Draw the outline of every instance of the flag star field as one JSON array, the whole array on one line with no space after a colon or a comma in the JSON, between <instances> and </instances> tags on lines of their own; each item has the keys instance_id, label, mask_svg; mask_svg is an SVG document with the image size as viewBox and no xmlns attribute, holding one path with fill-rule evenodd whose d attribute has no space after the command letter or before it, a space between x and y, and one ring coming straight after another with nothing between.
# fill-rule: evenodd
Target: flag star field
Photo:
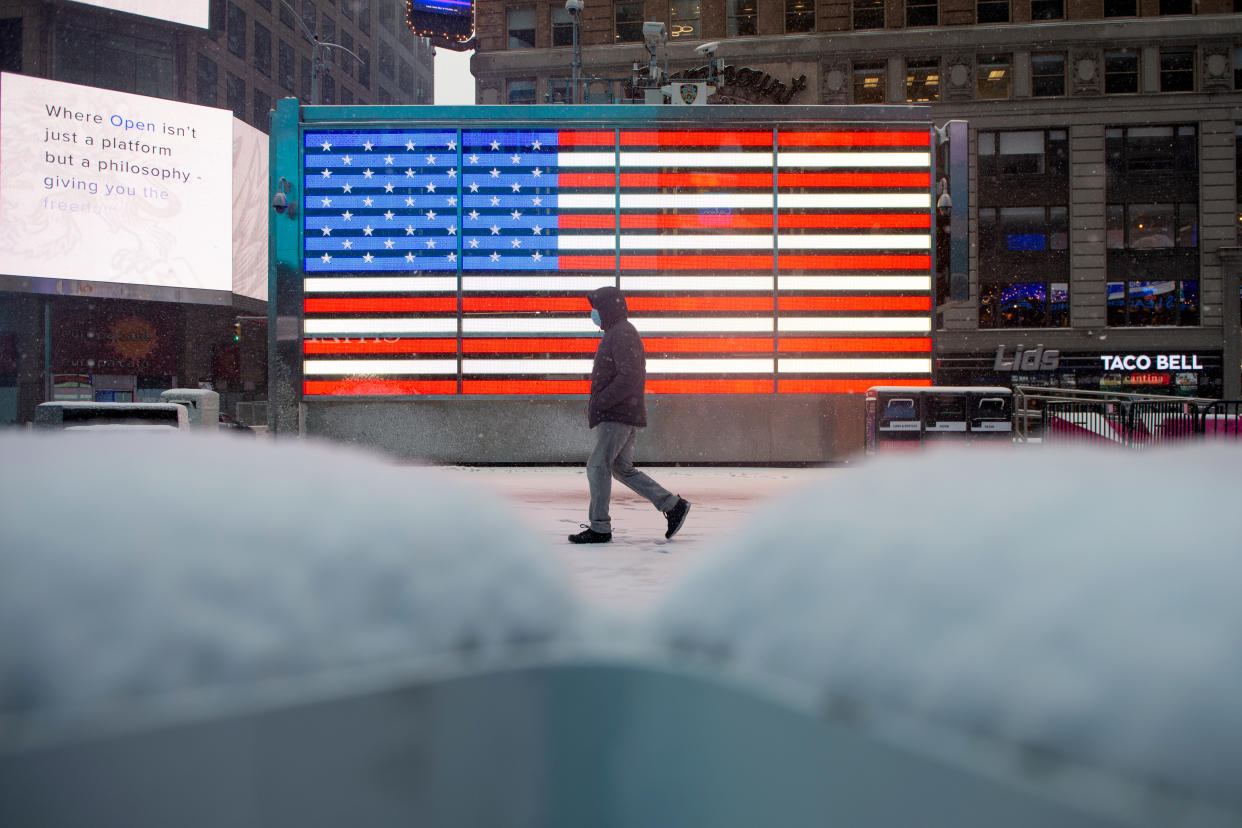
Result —
<instances>
[{"instance_id":1,"label":"flag star field","mask_svg":"<svg viewBox=\"0 0 1242 828\"><path fill-rule=\"evenodd\" d=\"M586 291L610 284L623 290L647 351L647 388L652 393L858 393L874 385L931 385L932 246L931 141L926 128L785 125L720 129L566 128L307 130L303 148L303 392L305 396L588 394L592 357L601 332L590 322Z\"/></svg>"}]
</instances>

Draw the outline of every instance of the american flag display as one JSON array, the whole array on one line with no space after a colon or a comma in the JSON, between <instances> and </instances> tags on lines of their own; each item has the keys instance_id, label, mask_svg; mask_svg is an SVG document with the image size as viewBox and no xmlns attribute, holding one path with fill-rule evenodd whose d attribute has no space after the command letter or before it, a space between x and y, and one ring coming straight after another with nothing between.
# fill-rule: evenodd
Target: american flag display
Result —
<instances>
[{"instance_id":1,"label":"american flag display","mask_svg":"<svg viewBox=\"0 0 1242 828\"><path fill-rule=\"evenodd\" d=\"M874 385L931 385L931 143L928 129L839 125L817 127L781 125L723 129L550 128L335 130L304 133L304 395L587 394L591 361L600 333L590 321L586 291L608 284L622 288L647 351L648 391L656 393L859 393Z\"/></svg>"}]
</instances>

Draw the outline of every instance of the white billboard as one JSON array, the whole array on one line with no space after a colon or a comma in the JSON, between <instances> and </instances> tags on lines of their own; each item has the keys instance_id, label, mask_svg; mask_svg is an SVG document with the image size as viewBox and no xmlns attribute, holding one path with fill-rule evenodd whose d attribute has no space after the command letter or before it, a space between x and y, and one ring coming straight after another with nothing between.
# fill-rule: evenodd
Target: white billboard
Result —
<instances>
[{"instance_id":1,"label":"white billboard","mask_svg":"<svg viewBox=\"0 0 1242 828\"><path fill-rule=\"evenodd\" d=\"M233 288L233 118L229 111L12 74L0 74L0 275L228 291Z\"/></svg>"},{"instance_id":2,"label":"white billboard","mask_svg":"<svg viewBox=\"0 0 1242 828\"><path fill-rule=\"evenodd\" d=\"M232 168L233 172L232 237L233 293L266 302L268 298L268 216L270 209L268 135L234 117L233 122Z\"/></svg>"},{"instance_id":3,"label":"white billboard","mask_svg":"<svg viewBox=\"0 0 1242 828\"><path fill-rule=\"evenodd\" d=\"M80 3L116 11L131 13L206 29L209 25L209 0L74 0Z\"/></svg>"}]
</instances>

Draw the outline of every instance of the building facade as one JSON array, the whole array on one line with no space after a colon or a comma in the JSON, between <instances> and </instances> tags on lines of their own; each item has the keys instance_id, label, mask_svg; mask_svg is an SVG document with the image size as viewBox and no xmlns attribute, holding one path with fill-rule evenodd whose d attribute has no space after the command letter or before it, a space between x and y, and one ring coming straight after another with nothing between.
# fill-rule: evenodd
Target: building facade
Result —
<instances>
[{"instance_id":1,"label":"building facade","mask_svg":"<svg viewBox=\"0 0 1242 828\"><path fill-rule=\"evenodd\" d=\"M63 0L0 0L0 71L230 110L233 116L267 134L270 111L278 98L295 97L310 105L316 90L322 104L431 104L433 93L433 48L405 25L405 0L210 0L207 30ZM222 394L222 411L233 413L236 403L266 400L267 340L266 303L235 294L230 298L174 297L137 286L99 283L86 274L59 280L21 278L20 274L0 274L0 424L31 421L35 405L48 399L150 400L168 387L209 385ZM313 37L349 50L321 48L325 70L316 79ZM265 185L255 198L268 198Z\"/></svg>"},{"instance_id":2,"label":"building facade","mask_svg":"<svg viewBox=\"0 0 1242 828\"><path fill-rule=\"evenodd\" d=\"M626 102L628 78L651 59L643 43L642 22L661 21L668 31L667 68L673 78L701 75L708 60L695 48L715 41L724 81L712 103L785 105L926 104L937 124L956 118L969 122L969 293L949 294L947 274L939 283L935 335L938 382L1030 385L1239 397L1239 219L1242 209L1242 4L1234 0L917 0L639 0L592 4L580 13L585 100ZM559 1L483 0L477 4L478 48L473 61L478 103L528 103L569 100L574 22Z\"/></svg>"}]
</instances>

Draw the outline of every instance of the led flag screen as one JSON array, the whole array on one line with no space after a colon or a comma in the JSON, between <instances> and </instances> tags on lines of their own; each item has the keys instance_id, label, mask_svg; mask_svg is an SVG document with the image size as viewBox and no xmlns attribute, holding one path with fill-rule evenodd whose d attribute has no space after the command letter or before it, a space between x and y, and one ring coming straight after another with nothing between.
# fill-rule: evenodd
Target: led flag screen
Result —
<instances>
[{"instance_id":1,"label":"led flag screen","mask_svg":"<svg viewBox=\"0 0 1242 828\"><path fill-rule=\"evenodd\" d=\"M839 125L740 129L442 129L308 131L304 143L304 395L587 394L591 361L600 333L591 322L585 292L607 284L622 288L646 348L648 391L655 393L859 393L874 385L930 385L931 373L931 174L928 130Z\"/></svg>"}]
</instances>

